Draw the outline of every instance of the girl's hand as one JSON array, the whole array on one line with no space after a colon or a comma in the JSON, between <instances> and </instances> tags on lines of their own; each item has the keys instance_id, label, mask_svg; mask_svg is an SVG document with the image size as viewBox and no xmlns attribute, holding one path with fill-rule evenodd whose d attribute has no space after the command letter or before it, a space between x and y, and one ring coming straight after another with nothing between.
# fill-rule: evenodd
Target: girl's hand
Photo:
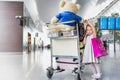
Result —
<instances>
[{"instance_id":1,"label":"girl's hand","mask_svg":"<svg viewBox=\"0 0 120 80\"><path fill-rule=\"evenodd\" d=\"M88 23L88 20L85 20L82 22L87 23Z\"/></svg>"}]
</instances>

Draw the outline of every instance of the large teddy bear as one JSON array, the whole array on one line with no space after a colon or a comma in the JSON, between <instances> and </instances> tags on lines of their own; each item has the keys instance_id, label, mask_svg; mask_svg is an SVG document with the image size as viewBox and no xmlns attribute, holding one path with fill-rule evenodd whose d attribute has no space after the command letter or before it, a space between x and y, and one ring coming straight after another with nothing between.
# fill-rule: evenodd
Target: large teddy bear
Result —
<instances>
[{"instance_id":1,"label":"large teddy bear","mask_svg":"<svg viewBox=\"0 0 120 80\"><path fill-rule=\"evenodd\" d=\"M74 21L77 21L79 24L82 20L82 18L80 16L76 15L77 13L80 9L80 5L75 3L78 1L76 0L69 1L63 0L60 2L60 5L62 12L58 14L54 17L51 19L51 24L55 24L54 25L50 25L49 28L51 33L60 32L70 31L74 30L74 29L76 25Z\"/></svg>"}]
</instances>

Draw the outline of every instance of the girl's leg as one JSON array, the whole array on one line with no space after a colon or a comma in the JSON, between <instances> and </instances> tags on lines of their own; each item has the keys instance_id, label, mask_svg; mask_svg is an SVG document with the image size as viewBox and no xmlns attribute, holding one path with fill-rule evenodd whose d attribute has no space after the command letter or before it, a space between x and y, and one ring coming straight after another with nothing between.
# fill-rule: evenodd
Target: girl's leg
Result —
<instances>
[{"instance_id":1,"label":"girl's leg","mask_svg":"<svg viewBox=\"0 0 120 80\"><path fill-rule=\"evenodd\" d=\"M91 64L91 69L93 73L93 74L97 74L97 71L95 67L94 63Z\"/></svg>"},{"instance_id":2,"label":"girl's leg","mask_svg":"<svg viewBox=\"0 0 120 80\"><path fill-rule=\"evenodd\" d=\"M102 73L101 72L100 64L96 63L94 64L97 74L94 76L97 78L101 78Z\"/></svg>"},{"instance_id":3,"label":"girl's leg","mask_svg":"<svg viewBox=\"0 0 120 80\"><path fill-rule=\"evenodd\" d=\"M95 63L94 65L95 65L96 70L99 75L101 72L100 64L98 63L99 64Z\"/></svg>"}]
</instances>

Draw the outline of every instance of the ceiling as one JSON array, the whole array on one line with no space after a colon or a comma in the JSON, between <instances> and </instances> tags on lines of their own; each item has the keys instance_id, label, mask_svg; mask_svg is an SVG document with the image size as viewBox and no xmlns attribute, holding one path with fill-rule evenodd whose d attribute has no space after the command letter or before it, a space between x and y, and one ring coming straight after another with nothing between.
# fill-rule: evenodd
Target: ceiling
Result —
<instances>
[{"instance_id":1,"label":"ceiling","mask_svg":"<svg viewBox=\"0 0 120 80\"><path fill-rule=\"evenodd\" d=\"M83 17L83 18L87 19L91 18L95 16L103 9L112 1L114 0L78 0L78 4L82 5L81 6L81 8L79 12L78 11L78 15ZM38 8L38 12L40 16L41 19L45 22L50 22L50 19L58 13L60 12L59 5L60 0L36 0L37 8Z\"/></svg>"},{"instance_id":2,"label":"ceiling","mask_svg":"<svg viewBox=\"0 0 120 80\"><path fill-rule=\"evenodd\" d=\"M24 1L22 0L0 0L1 1Z\"/></svg>"},{"instance_id":3,"label":"ceiling","mask_svg":"<svg viewBox=\"0 0 120 80\"><path fill-rule=\"evenodd\" d=\"M1 1L23 1L26 3L24 4L28 6L28 10L33 18L35 18L35 19L39 17L40 19L46 23L46 22L50 22L50 19L54 16L60 12L59 4L60 0L29 0L29 3L28 0L0 0ZM78 1L77 3L81 5L81 8L79 12L78 11L78 15L84 18L84 19L88 19L94 17L100 12L101 12L101 10L105 8L111 1L114 1L112 0L78 0Z\"/></svg>"},{"instance_id":4,"label":"ceiling","mask_svg":"<svg viewBox=\"0 0 120 80\"><path fill-rule=\"evenodd\" d=\"M54 16L60 12L59 4L60 0L0 0L1 1L24 1L25 5L27 8L29 12L31 17L33 20L33 21L36 25L36 27L40 28L41 31L42 22L43 23L47 23L51 21L49 20ZM115 0L78 0L77 3L81 5L81 8L79 12L78 13L79 16L83 17L83 19L88 19L92 18L96 16L107 6L113 1Z\"/></svg>"}]
</instances>

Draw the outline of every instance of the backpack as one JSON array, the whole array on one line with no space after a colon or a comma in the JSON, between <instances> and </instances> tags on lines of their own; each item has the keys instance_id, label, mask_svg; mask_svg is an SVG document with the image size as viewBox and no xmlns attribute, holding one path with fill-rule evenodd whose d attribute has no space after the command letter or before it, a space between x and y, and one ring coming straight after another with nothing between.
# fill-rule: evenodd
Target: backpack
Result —
<instances>
[{"instance_id":1,"label":"backpack","mask_svg":"<svg viewBox=\"0 0 120 80\"><path fill-rule=\"evenodd\" d=\"M82 42L84 38L85 31L84 28L84 24L83 23L79 23L78 25L79 37L80 42Z\"/></svg>"}]
</instances>

